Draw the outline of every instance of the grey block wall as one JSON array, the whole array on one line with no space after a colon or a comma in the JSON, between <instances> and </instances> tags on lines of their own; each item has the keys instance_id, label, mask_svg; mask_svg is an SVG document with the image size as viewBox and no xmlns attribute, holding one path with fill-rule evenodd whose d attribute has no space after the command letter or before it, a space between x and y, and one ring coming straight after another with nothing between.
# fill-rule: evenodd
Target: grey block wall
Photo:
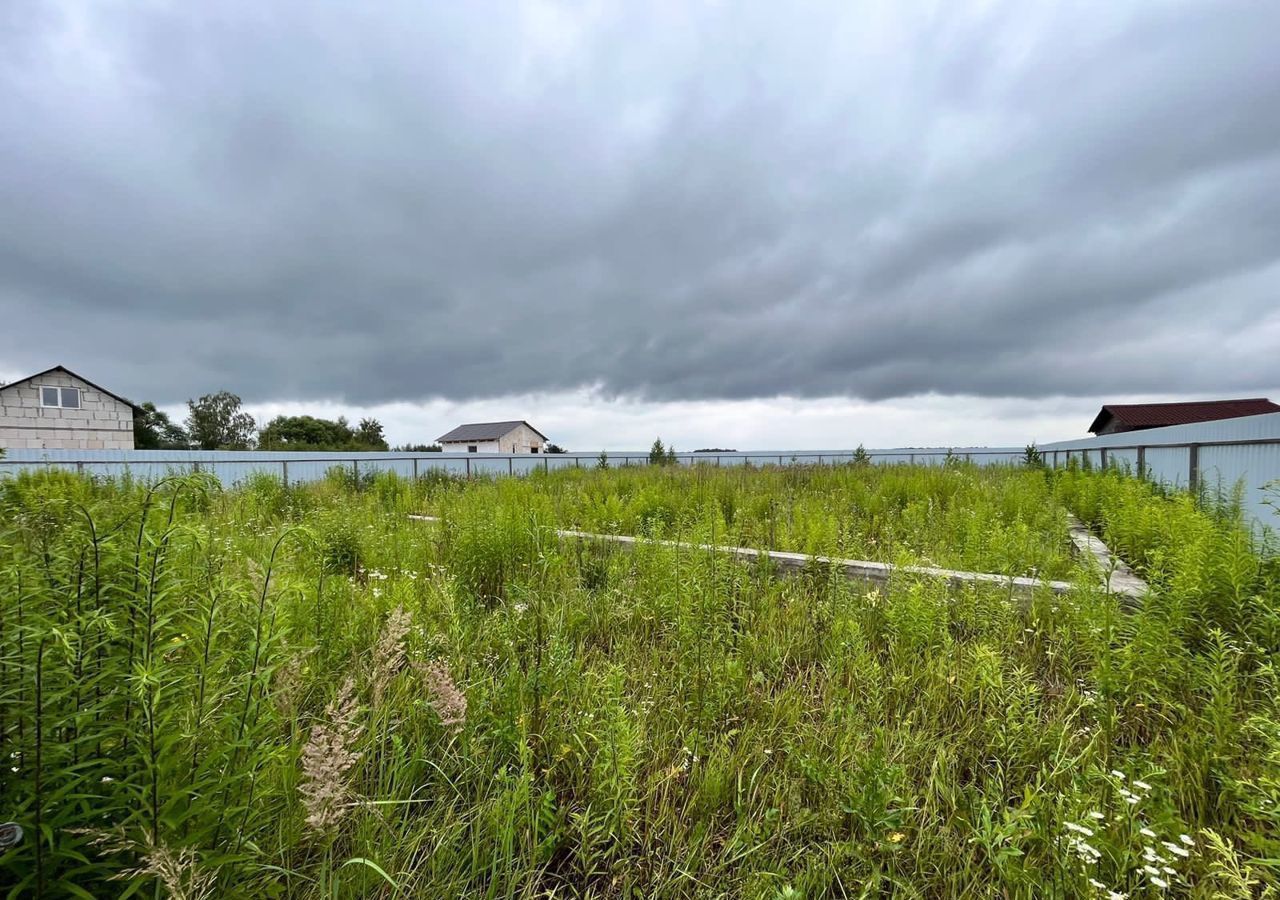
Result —
<instances>
[{"instance_id":1,"label":"grey block wall","mask_svg":"<svg viewBox=\"0 0 1280 900\"><path fill-rule=\"evenodd\" d=\"M133 449L133 408L102 392L88 383L62 372L51 372L34 380L19 382L0 388L0 449ZM44 386L75 387L81 391L81 409L68 409L42 406L40 390Z\"/></svg>"}]
</instances>

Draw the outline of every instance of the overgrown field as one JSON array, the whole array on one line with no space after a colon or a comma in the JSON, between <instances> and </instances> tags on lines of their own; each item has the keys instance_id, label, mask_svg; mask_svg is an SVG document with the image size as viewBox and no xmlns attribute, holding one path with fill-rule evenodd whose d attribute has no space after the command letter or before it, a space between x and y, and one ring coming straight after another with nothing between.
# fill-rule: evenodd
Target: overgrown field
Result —
<instances>
[{"instance_id":1,"label":"overgrown field","mask_svg":"<svg viewBox=\"0 0 1280 900\"><path fill-rule=\"evenodd\" d=\"M0 483L0 820L20 823L26 836L0 857L0 896L353 897L941 897L1276 896L1280 862L1280 574L1230 518L1119 475L960 466L742 470L682 469L571 471L496 482L332 480L289 490L266 478L230 492L196 476L149 487L48 474ZM1018 601L997 587L959 589L905 575L876 590L816 570L789 579L703 551L645 544L632 553L554 536L558 526L1068 578L1075 592ZM1062 525L1068 508L1096 526L1153 584L1140 608L1124 608L1068 557ZM441 515L439 524L408 520L409 512Z\"/></svg>"},{"instance_id":2,"label":"overgrown field","mask_svg":"<svg viewBox=\"0 0 1280 900\"><path fill-rule=\"evenodd\" d=\"M531 491L509 481L490 482L463 495L448 492L433 499L432 510L463 517L479 503L521 505L540 521L592 532L658 536L888 562L907 561L1010 575L1038 574L1050 578L1067 578L1075 567L1063 536L1067 521L1049 483L1012 468L984 470L953 466L831 466L807 468L722 469L703 465L693 469L629 467L596 474L564 473Z\"/></svg>"}]
</instances>

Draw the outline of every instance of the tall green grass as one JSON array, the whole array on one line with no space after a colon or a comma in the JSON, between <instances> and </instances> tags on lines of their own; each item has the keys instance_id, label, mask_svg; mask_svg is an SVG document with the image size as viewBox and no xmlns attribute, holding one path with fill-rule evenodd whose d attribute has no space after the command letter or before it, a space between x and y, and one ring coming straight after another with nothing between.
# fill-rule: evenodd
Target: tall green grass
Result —
<instances>
[{"instance_id":1,"label":"tall green grass","mask_svg":"<svg viewBox=\"0 0 1280 900\"><path fill-rule=\"evenodd\" d=\"M1280 770L1275 573L1222 516L1111 474L850 467L817 471L604 470L489 482L371 480L287 488L267 478L230 492L195 477L160 484L97 483L52 473L0 484L0 817L21 823L27 838L0 857L0 884L7 896L358 897L929 897L1256 896L1277 890ZM575 526L818 550L1003 569L1055 571L1078 579L1073 594L1016 601L997 588L950 589L935 580L902 577L875 591L816 570L789 580L708 552L645 544L634 551L555 538L553 528ZM1065 557L1064 509L1090 520L1152 577L1153 593L1139 610L1124 609ZM422 510L442 515L440 525L408 520ZM967 526L967 503L986 532Z\"/></svg>"},{"instance_id":2,"label":"tall green grass","mask_svg":"<svg viewBox=\"0 0 1280 900\"><path fill-rule=\"evenodd\" d=\"M630 467L601 471L568 471L521 480L506 479L474 485L464 496L448 492L433 499L430 511L448 515L455 506L464 517L483 503L534 510L547 522L587 531L673 537L682 535L755 547L892 562L902 557L947 567L1020 575L1038 573L1050 578L1069 577L1076 566L1062 537L1066 516L1049 483L1039 472L1016 468L983 469L959 464L944 466L881 466L857 465L754 469L749 467Z\"/></svg>"}]
</instances>

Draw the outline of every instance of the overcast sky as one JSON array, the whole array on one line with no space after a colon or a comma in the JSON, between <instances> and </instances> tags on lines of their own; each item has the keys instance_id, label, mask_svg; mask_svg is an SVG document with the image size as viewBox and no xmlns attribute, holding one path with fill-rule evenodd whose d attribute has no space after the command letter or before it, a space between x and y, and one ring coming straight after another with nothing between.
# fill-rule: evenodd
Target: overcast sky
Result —
<instances>
[{"instance_id":1,"label":"overcast sky","mask_svg":"<svg viewBox=\"0 0 1280 900\"><path fill-rule=\"evenodd\" d=\"M258 413L378 414L394 441L429 440L463 420L526 417L555 440L580 449L645 446L658 433L682 446L830 446L1044 441L1080 435L1103 400L1280 394L1280 2L1113 2L657 3L129 2L0 4L0 379L63 364L129 398L179 408L187 398L225 387Z\"/></svg>"}]
</instances>

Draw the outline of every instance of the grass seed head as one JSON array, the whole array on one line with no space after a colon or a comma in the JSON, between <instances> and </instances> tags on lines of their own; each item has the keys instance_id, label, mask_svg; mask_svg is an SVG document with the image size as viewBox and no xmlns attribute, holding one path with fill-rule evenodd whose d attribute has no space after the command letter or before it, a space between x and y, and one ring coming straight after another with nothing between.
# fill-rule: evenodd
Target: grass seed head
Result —
<instances>
[{"instance_id":1,"label":"grass seed head","mask_svg":"<svg viewBox=\"0 0 1280 900\"><path fill-rule=\"evenodd\" d=\"M405 639L412 627L412 616L400 605L390 615L384 625L374 650L373 669L373 699L375 706L380 704L391 681L404 667L406 662Z\"/></svg>"},{"instance_id":2,"label":"grass seed head","mask_svg":"<svg viewBox=\"0 0 1280 900\"><path fill-rule=\"evenodd\" d=\"M423 680L429 703L441 720L443 726L459 731L465 722L467 707L466 697L453 679L448 664L441 660L434 660L428 663L415 666Z\"/></svg>"},{"instance_id":3,"label":"grass seed head","mask_svg":"<svg viewBox=\"0 0 1280 900\"><path fill-rule=\"evenodd\" d=\"M128 854L138 858L138 865L121 870L111 876L115 880L154 878L174 900L204 900L213 896L217 871L200 865L196 851L191 847L171 848L148 833L141 841L130 838L121 828L109 831L72 829L74 833L87 834L90 838L90 843L106 855Z\"/></svg>"},{"instance_id":4,"label":"grass seed head","mask_svg":"<svg viewBox=\"0 0 1280 900\"><path fill-rule=\"evenodd\" d=\"M338 695L326 708L325 719L314 726L302 754L303 779L298 788L307 812L307 824L315 833L322 834L330 832L348 811L349 773L363 755L353 749L364 728L355 721L358 712L354 679L348 677Z\"/></svg>"}]
</instances>

